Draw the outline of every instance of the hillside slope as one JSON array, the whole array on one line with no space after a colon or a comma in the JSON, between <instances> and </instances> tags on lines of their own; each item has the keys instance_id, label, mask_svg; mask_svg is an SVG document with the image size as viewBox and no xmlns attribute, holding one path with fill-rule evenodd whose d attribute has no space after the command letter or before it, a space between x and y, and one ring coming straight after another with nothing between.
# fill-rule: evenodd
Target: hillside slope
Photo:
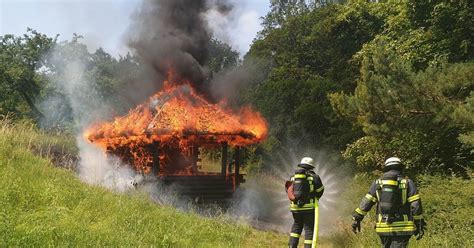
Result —
<instances>
[{"instance_id":1,"label":"hillside slope","mask_svg":"<svg viewBox=\"0 0 474 248\"><path fill-rule=\"evenodd\" d=\"M47 139L31 129L15 126L4 122L0 128L0 247L31 246L125 246L129 247L140 246L175 247L284 247L287 241L286 235L257 231L248 226L238 224L224 217L218 218L207 218L191 213L184 213L169 207L159 206L140 194L116 194L101 188L86 185L79 181L72 171L53 167L49 161L34 154L26 147L40 139L44 141ZM49 140L48 148L59 140Z\"/></svg>"}]
</instances>

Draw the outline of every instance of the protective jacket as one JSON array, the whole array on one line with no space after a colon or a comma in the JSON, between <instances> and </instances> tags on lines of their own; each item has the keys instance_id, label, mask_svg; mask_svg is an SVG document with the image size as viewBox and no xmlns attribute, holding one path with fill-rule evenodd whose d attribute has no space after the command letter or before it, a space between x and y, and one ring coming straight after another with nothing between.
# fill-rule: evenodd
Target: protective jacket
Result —
<instances>
[{"instance_id":1,"label":"protective jacket","mask_svg":"<svg viewBox=\"0 0 474 248\"><path fill-rule=\"evenodd\" d=\"M304 179L308 181L309 185L309 195L308 199L303 202L303 204L299 204L296 202L290 201L290 208L291 212L309 212L314 211L315 207L315 197L317 201L322 196L324 191L324 187L320 178L314 171L308 170L303 168L299 168L295 171L295 175L291 177L290 181L294 182L296 178L300 179Z\"/></svg>"},{"instance_id":2,"label":"protective jacket","mask_svg":"<svg viewBox=\"0 0 474 248\"><path fill-rule=\"evenodd\" d=\"M356 208L353 217L354 220L361 221L370 209L377 204L376 217L376 224L375 228L377 233L381 236L397 236L412 235L415 231L415 226L414 221L418 220L422 220L422 206L420 196L413 181L402 176L398 170L391 170L383 174L382 178L376 180L372 184L368 192L362 200L358 208ZM387 206L392 207L395 211L387 213L386 212ZM388 194L392 197L380 197L384 194ZM399 192L396 194L392 191Z\"/></svg>"},{"instance_id":3,"label":"protective jacket","mask_svg":"<svg viewBox=\"0 0 474 248\"><path fill-rule=\"evenodd\" d=\"M324 191L324 187L319 176L314 172L310 170L302 168L298 168L295 172L295 175L291 177L290 181L294 182L303 180L309 184L309 191L307 199L302 202L298 202L290 201L290 208L294 221L291 230L289 241L289 247L294 248L298 247L299 239L304 228L305 231L304 240L304 247L308 248L312 247L314 227L315 223L315 200L319 200Z\"/></svg>"}]
</instances>

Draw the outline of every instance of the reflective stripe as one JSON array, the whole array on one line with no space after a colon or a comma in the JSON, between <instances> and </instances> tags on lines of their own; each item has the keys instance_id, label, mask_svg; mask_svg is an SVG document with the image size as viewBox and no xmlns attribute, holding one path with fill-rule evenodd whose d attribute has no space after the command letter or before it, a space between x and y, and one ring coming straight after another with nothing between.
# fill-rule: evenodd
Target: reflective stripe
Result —
<instances>
[{"instance_id":1,"label":"reflective stripe","mask_svg":"<svg viewBox=\"0 0 474 248\"><path fill-rule=\"evenodd\" d=\"M401 179L400 182L399 188L402 189L406 189L406 185L407 183L406 179Z\"/></svg>"},{"instance_id":2,"label":"reflective stripe","mask_svg":"<svg viewBox=\"0 0 474 248\"><path fill-rule=\"evenodd\" d=\"M306 178L306 175L304 174L295 174L294 178Z\"/></svg>"},{"instance_id":3,"label":"reflective stripe","mask_svg":"<svg viewBox=\"0 0 474 248\"><path fill-rule=\"evenodd\" d=\"M414 221L415 220L419 220L423 219L423 216L421 215L417 215L413 216Z\"/></svg>"},{"instance_id":4,"label":"reflective stripe","mask_svg":"<svg viewBox=\"0 0 474 248\"><path fill-rule=\"evenodd\" d=\"M310 175L307 179L307 180L312 181L314 181L314 178L311 176Z\"/></svg>"},{"instance_id":5,"label":"reflective stripe","mask_svg":"<svg viewBox=\"0 0 474 248\"><path fill-rule=\"evenodd\" d=\"M405 205L407 200L407 194L406 179L401 179L400 182L399 187L402 191L402 204Z\"/></svg>"},{"instance_id":6,"label":"reflective stripe","mask_svg":"<svg viewBox=\"0 0 474 248\"><path fill-rule=\"evenodd\" d=\"M408 226L404 227L390 227L382 228L376 227L376 232L379 233L384 233L401 232L411 232L415 231L415 227L413 226Z\"/></svg>"},{"instance_id":7,"label":"reflective stripe","mask_svg":"<svg viewBox=\"0 0 474 248\"><path fill-rule=\"evenodd\" d=\"M314 182L309 180L308 179L310 187L310 191L308 192L314 192Z\"/></svg>"},{"instance_id":8,"label":"reflective stripe","mask_svg":"<svg viewBox=\"0 0 474 248\"><path fill-rule=\"evenodd\" d=\"M300 234L294 233L290 233L290 237L292 237L299 238L300 236Z\"/></svg>"},{"instance_id":9,"label":"reflective stripe","mask_svg":"<svg viewBox=\"0 0 474 248\"><path fill-rule=\"evenodd\" d=\"M365 197L366 198L371 201L375 203L376 201L377 203L377 198L376 198L373 196L369 194L366 194Z\"/></svg>"},{"instance_id":10,"label":"reflective stripe","mask_svg":"<svg viewBox=\"0 0 474 248\"><path fill-rule=\"evenodd\" d=\"M297 207L299 206L293 202L290 203L290 210L298 211L301 210L311 210L315 208L314 199L312 199L311 198L310 203L305 204L301 207Z\"/></svg>"},{"instance_id":11,"label":"reflective stripe","mask_svg":"<svg viewBox=\"0 0 474 248\"><path fill-rule=\"evenodd\" d=\"M379 228L399 227L414 227L414 225L413 221L399 221L388 224L384 222L380 222L376 223L376 227Z\"/></svg>"},{"instance_id":12,"label":"reflective stripe","mask_svg":"<svg viewBox=\"0 0 474 248\"><path fill-rule=\"evenodd\" d=\"M290 210L293 211L297 211L310 210L314 210L314 207L307 207L309 208L301 207L302 208L296 207L297 208L290 207Z\"/></svg>"},{"instance_id":13,"label":"reflective stripe","mask_svg":"<svg viewBox=\"0 0 474 248\"><path fill-rule=\"evenodd\" d=\"M312 244L312 240L304 240L304 244Z\"/></svg>"},{"instance_id":14,"label":"reflective stripe","mask_svg":"<svg viewBox=\"0 0 474 248\"><path fill-rule=\"evenodd\" d=\"M324 186L319 187L321 188L316 189L316 192L322 192L320 191L324 190Z\"/></svg>"},{"instance_id":15,"label":"reflective stripe","mask_svg":"<svg viewBox=\"0 0 474 248\"><path fill-rule=\"evenodd\" d=\"M414 195L408 198L408 202L412 202L417 200L420 199L420 195L419 194L415 194L417 195Z\"/></svg>"},{"instance_id":16,"label":"reflective stripe","mask_svg":"<svg viewBox=\"0 0 474 248\"><path fill-rule=\"evenodd\" d=\"M382 184L385 185L392 185L396 186L398 185L398 181L392 180L382 180Z\"/></svg>"},{"instance_id":17,"label":"reflective stripe","mask_svg":"<svg viewBox=\"0 0 474 248\"><path fill-rule=\"evenodd\" d=\"M360 214L365 216L367 213L367 212L360 209L361 208L356 208L355 211L356 212Z\"/></svg>"}]
</instances>

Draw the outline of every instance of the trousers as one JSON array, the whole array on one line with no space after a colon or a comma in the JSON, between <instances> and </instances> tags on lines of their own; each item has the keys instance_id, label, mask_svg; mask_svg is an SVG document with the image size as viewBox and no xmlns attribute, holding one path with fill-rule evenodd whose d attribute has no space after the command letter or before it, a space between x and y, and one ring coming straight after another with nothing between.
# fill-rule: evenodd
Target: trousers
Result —
<instances>
[{"instance_id":1,"label":"trousers","mask_svg":"<svg viewBox=\"0 0 474 248\"><path fill-rule=\"evenodd\" d=\"M297 212L292 212L294 222L292 226L289 241L289 247L294 248L298 247L299 239L304 228L305 235L304 242L304 248L311 248L312 244L313 235L315 218L314 213L314 209L313 211Z\"/></svg>"},{"instance_id":2,"label":"trousers","mask_svg":"<svg viewBox=\"0 0 474 248\"><path fill-rule=\"evenodd\" d=\"M411 236L406 236L408 235L404 236L379 236L381 240L383 248L405 248L408 246L409 240Z\"/></svg>"}]
</instances>

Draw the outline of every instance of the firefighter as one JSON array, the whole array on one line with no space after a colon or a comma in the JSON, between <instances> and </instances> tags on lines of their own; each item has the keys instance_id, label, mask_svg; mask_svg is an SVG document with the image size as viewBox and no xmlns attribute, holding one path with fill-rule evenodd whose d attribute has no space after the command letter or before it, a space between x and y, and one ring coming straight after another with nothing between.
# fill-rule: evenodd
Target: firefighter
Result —
<instances>
[{"instance_id":1,"label":"firefighter","mask_svg":"<svg viewBox=\"0 0 474 248\"><path fill-rule=\"evenodd\" d=\"M313 159L309 157L304 157L298 165L294 175L291 177L290 181L293 185L292 193L294 193L294 197L290 204L290 210L294 220L289 239L289 247L293 248L298 246L300 236L304 228L305 232L304 247L311 247L313 240L313 234L315 222L315 202L323 195L324 187L319 176L313 171L314 167Z\"/></svg>"},{"instance_id":2,"label":"firefighter","mask_svg":"<svg viewBox=\"0 0 474 248\"><path fill-rule=\"evenodd\" d=\"M413 181L402 176L402 172L404 167L400 159L396 157L390 157L385 162L383 176L372 183L368 193L362 200L358 208L356 208L353 214L353 220L352 229L354 233L360 232L360 223L372 206L376 204L376 223L375 230L381 239L382 247L407 247L410 237L413 235L417 236L417 241L423 237L425 223L422 214L422 203L416 187Z\"/></svg>"}]
</instances>

